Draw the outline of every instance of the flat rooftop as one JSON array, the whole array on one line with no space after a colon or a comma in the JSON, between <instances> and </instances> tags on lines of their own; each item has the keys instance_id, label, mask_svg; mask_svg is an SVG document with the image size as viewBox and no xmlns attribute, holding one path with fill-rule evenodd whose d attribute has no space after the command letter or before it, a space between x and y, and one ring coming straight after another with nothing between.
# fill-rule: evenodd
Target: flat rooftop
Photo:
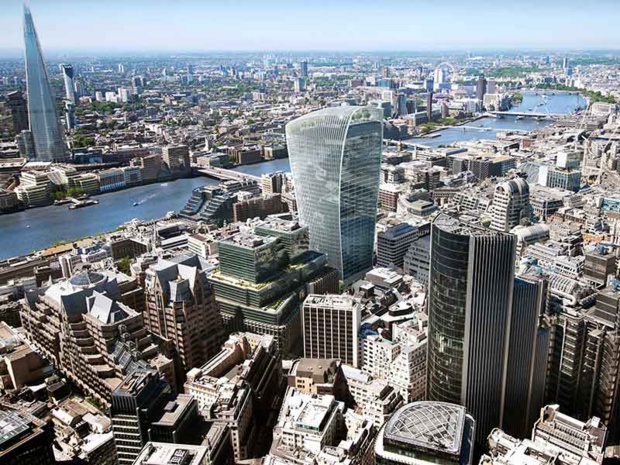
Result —
<instances>
[{"instance_id":1,"label":"flat rooftop","mask_svg":"<svg viewBox=\"0 0 620 465\"><path fill-rule=\"evenodd\" d=\"M148 442L142 450L133 465L200 465L209 461L204 459L208 454L209 448L206 446L199 446L180 444L175 444L152 442Z\"/></svg>"}]
</instances>

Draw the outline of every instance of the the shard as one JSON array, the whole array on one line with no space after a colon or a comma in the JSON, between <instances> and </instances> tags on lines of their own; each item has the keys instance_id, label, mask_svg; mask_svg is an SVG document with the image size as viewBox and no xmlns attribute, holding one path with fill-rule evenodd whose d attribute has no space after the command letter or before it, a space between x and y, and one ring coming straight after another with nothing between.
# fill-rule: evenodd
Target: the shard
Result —
<instances>
[{"instance_id":1,"label":"the shard","mask_svg":"<svg viewBox=\"0 0 620 465\"><path fill-rule=\"evenodd\" d=\"M34 144L36 161L59 161L67 158L67 152L63 137L63 132L60 125L55 100L52 93L40 45L29 8L24 6L24 29L26 70L29 122Z\"/></svg>"}]
</instances>

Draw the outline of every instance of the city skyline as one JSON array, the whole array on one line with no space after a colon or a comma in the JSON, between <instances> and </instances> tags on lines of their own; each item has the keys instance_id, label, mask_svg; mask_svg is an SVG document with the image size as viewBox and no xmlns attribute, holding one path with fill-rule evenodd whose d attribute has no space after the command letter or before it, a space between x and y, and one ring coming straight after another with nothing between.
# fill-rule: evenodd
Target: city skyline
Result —
<instances>
[{"instance_id":1,"label":"city skyline","mask_svg":"<svg viewBox=\"0 0 620 465\"><path fill-rule=\"evenodd\" d=\"M35 0L28 2L38 20L39 33L44 37L43 47L53 53L94 51L101 52L260 51L358 50L377 51L404 50L422 51L435 50L488 50L547 49L612 50L620 48L620 32L614 26L620 19L620 12L612 7L603 14L585 16L578 14L582 6L574 0L537 3L529 0L507 5L500 5L484 0L477 0L465 5L453 0L446 0L439 9L431 2L425 1L414 7L400 1L381 7L366 1L354 3L347 1L335 5L324 1L310 5L291 5L278 0L263 1L260 6L244 0L221 5L204 5L192 0L173 3L166 0L125 2L113 0L102 7L83 8L84 2L67 0L51 3ZM21 0L5 0L0 25L4 32L0 39L0 55L10 54L20 50L20 16L22 5ZM615 6L611 0L595 1L600 9Z\"/></svg>"}]
</instances>

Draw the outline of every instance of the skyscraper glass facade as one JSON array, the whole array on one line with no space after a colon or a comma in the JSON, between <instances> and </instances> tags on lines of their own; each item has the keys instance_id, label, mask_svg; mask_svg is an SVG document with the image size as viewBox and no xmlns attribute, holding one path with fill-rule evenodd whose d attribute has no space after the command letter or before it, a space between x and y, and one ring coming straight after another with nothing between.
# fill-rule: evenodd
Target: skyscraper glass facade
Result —
<instances>
[{"instance_id":1,"label":"skyscraper glass facade","mask_svg":"<svg viewBox=\"0 0 620 465\"><path fill-rule=\"evenodd\" d=\"M39 42L30 10L25 6L24 13L24 33L29 122L34 144L36 161L65 160L67 155L66 147L63 140L63 133L59 121L55 100L53 96Z\"/></svg>"},{"instance_id":2,"label":"skyscraper glass facade","mask_svg":"<svg viewBox=\"0 0 620 465\"><path fill-rule=\"evenodd\" d=\"M428 302L429 330L427 369L427 395L429 400L456 403L466 406L476 420L480 433L475 440L481 445L494 426L502 425L502 411L505 402L507 365L514 277L515 236L466 224L445 214L441 214L434 220L431 231L431 252Z\"/></svg>"},{"instance_id":3,"label":"skyscraper glass facade","mask_svg":"<svg viewBox=\"0 0 620 465\"><path fill-rule=\"evenodd\" d=\"M71 64L62 64L61 68L63 76L65 89L65 98L74 104L76 100L74 78L74 70Z\"/></svg>"},{"instance_id":4,"label":"skyscraper glass facade","mask_svg":"<svg viewBox=\"0 0 620 465\"><path fill-rule=\"evenodd\" d=\"M289 155L301 223L309 227L311 248L326 254L331 265L339 270L344 281L349 282L362 275L372 267L383 133L382 113L379 109L367 107L336 107L317 111L301 117L287 125L286 132Z\"/></svg>"}]
</instances>

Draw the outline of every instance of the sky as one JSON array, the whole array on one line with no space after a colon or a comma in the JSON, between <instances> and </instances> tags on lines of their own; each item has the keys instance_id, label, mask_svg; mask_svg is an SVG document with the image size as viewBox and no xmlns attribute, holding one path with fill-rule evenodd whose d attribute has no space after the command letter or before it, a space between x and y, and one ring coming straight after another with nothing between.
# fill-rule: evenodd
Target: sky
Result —
<instances>
[{"instance_id":1,"label":"sky","mask_svg":"<svg viewBox=\"0 0 620 465\"><path fill-rule=\"evenodd\" d=\"M366 51L399 50L409 51L518 49L523 50L620 49L620 0L454 0L28 0L43 50L65 52L204 51L265 50L362 50ZM0 0L0 50L19 50L23 49L21 0Z\"/></svg>"}]
</instances>

